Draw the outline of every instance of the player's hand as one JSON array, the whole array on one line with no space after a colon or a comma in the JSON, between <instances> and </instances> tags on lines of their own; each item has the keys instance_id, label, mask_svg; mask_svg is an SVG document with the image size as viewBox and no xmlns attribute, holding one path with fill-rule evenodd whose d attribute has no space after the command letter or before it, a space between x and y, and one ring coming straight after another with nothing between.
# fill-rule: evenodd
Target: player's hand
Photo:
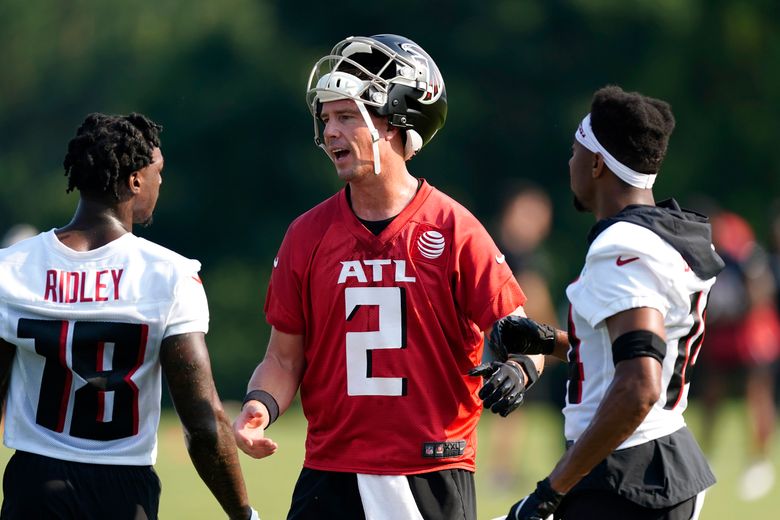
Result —
<instances>
[{"instance_id":1,"label":"player's hand","mask_svg":"<svg viewBox=\"0 0 780 520\"><path fill-rule=\"evenodd\" d=\"M538 482L536 490L512 506L507 516L507 520L552 520L553 514L559 505L565 495L555 491L551 486L549 478L546 478L542 481Z\"/></svg>"},{"instance_id":2,"label":"player's hand","mask_svg":"<svg viewBox=\"0 0 780 520\"><path fill-rule=\"evenodd\" d=\"M493 412L505 417L521 405L524 397L526 377L521 367L509 359L507 362L494 361L490 363L484 363L470 370L468 375L481 376L486 379L478 395L483 401L485 408L489 408Z\"/></svg>"},{"instance_id":3,"label":"player's hand","mask_svg":"<svg viewBox=\"0 0 780 520\"><path fill-rule=\"evenodd\" d=\"M548 325L538 323L531 319L524 317L511 315L500 319L494 324L489 338L488 345L496 354L499 360L506 360L510 354L552 354L555 347L555 329Z\"/></svg>"},{"instance_id":4,"label":"player's hand","mask_svg":"<svg viewBox=\"0 0 780 520\"><path fill-rule=\"evenodd\" d=\"M264 435L265 427L268 423L268 412L265 406L257 401L249 401L244 406L239 415L233 423L233 430L237 446L245 453L250 456L257 459L266 457L276 452L278 445L272 440Z\"/></svg>"},{"instance_id":5,"label":"player's hand","mask_svg":"<svg viewBox=\"0 0 780 520\"><path fill-rule=\"evenodd\" d=\"M242 516L238 517L232 517L231 515L231 520L235 519L236 520L260 520L260 518L259 514L255 509L250 506L248 509L249 509L249 516L245 512Z\"/></svg>"}]
</instances>

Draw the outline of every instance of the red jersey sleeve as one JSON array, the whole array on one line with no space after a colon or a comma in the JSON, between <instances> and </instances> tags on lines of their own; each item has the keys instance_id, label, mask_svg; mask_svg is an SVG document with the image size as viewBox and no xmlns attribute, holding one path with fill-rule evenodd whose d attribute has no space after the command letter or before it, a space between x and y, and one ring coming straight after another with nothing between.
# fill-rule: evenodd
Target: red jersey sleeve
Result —
<instances>
[{"instance_id":1,"label":"red jersey sleeve","mask_svg":"<svg viewBox=\"0 0 780 520\"><path fill-rule=\"evenodd\" d=\"M498 319L509 314L525 303L526 297L506 263L505 258L485 229L475 218L462 219L463 226L456 233L456 245L453 265L455 282L454 287L456 300L467 316L482 330L486 330Z\"/></svg>"},{"instance_id":2,"label":"red jersey sleeve","mask_svg":"<svg viewBox=\"0 0 780 520\"><path fill-rule=\"evenodd\" d=\"M267 322L278 330L291 334L303 334L305 330L305 324L301 293L302 285L302 274L300 249L294 247L294 243L301 244L301 240L295 240L296 232L296 221L288 228L277 255L274 259L273 266L265 301L264 310Z\"/></svg>"}]
</instances>

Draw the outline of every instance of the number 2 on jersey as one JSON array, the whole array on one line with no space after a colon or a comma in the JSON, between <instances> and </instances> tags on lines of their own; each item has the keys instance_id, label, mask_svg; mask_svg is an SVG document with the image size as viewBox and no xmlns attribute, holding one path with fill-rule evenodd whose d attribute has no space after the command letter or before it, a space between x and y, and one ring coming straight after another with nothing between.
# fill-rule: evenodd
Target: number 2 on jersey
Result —
<instances>
[{"instance_id":1,"label":"number 2 on jersey","mask_svg":"<svg viewBox=\"0 0 780 520\"><path fill-rule=\"evenodd\" d=\"M45 358L36 415L36 423L55 432L63 432L69 407L73 406L69 434L75 437L105 441L128 437L138 433L138 389L131 377L143 362L147 342L148 326L143 324L77 321L72 323L73 329L70 345L68 341L70 322L58 320L40 320L21 318L18 323L17 337L33 339L36 352ZM84 382L73 394L72 404L70 398L74 372ZM68 364L68 347L72 363Z\"/></svg>"},{"instance_id":2,"label":"number 2 on jersey","mask_svg":"<svg viewBox=\"0 0 780 520\"><path fill-rule=\"evenodd\" d=\"M407 379L400 377L373 377L372 372L372 351L380 349L402 349L406 347L405 327L406 321L405 288L397 287L347 287L345 291L346 318L349 322L361 306L378 306L379 324L377 331L353 332L346 332L346 351L347 393L351 396L381 395L386 396L404 396L407 391Z\"/></svg>"}]
</instances>

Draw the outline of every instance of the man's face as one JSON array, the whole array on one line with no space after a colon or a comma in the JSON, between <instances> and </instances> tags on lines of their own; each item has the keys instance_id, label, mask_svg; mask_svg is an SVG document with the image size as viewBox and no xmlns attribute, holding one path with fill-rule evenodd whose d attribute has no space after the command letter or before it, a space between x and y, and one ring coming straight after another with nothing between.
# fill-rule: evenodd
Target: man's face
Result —
<instances>
[{"instance_id":1,"label":"man's face","mask_svg":"<svg viewBox=\"0 0 780 520\"><path fill-rule=\"evenodd\" d=\"M592 211L593 185L592 179L593 157L594 154L575 140L572 147L572 155L569 160L570 180L570 185L573 196L574 207L579 211L584 212Z\"/></svg>"},{"instance_id":2,"label":"man's face","mask_svg":"<svg viewBox=\"0 0 780 520\"><path fill-rule=\"evenodd\" d=\"M324 124L323 136L326 152L333 162L340 179L348 182L368 174L373 174L373 151L371 134L355 102L349 99L345 99L323 103L320 118ZM371 116L375 126L381 135L385 120Z\"/></svg>"},{"instance_id":3,"label":"man's face","mask_svg":"<svg viewBox=\"0 0 780 520\"><path fill-rule=\"evenodd\" d=\"M164 159L162 154L160 148L154 147L152 154L152 162L147 166L135 172L136 180L139 184L140 191L136 194L133 206L133 222L144 226L148 226L152 223L153 213L158 199L160 187L162 180L162 173L164 165Z\"/></svg>"}]
</instances>

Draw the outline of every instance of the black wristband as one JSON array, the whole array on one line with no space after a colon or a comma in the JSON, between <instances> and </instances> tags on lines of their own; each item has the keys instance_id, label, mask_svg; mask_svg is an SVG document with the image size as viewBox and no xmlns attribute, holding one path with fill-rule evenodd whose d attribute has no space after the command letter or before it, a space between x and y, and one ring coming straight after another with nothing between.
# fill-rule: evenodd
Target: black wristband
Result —
<instances>
[{"instance_id":1,"label":"black wristband","mask_svg":"<svg viewBox=\"0 0 780 520\"><path fill-rule=\"evenodd\" d=\"M525 355L510 354L508 360L509 361L513 361L522 366L527 379L524 390L530 389L539 379L539 373L533 360L529 357Z\"/></svg>"},{"instance_id":2,"label":"black wristband","mask_svg":"<svg viewBox=\"0 0 780 520\"><path fill-rule=\"evenodd\" d=\"M269 423L265 426L266 430L279 416L279 407L277 402L273 396L269 392L262 390L252 390L246 394L242 404L242 408L248 401L257 400L266 406L269 414Z\"/></svg>"},{"instance_id":3,"label":"black wristband","mask_svg":"<svg viewBox=\"0 0 780 520\"><path fill-rule=\"evenodd\" d=\"M537 483L536 494L545 502L553 506L553 510L557 508L565 495L556 491L552 488L549 476L543 480Z\"/></svg>"}]
</instances>

